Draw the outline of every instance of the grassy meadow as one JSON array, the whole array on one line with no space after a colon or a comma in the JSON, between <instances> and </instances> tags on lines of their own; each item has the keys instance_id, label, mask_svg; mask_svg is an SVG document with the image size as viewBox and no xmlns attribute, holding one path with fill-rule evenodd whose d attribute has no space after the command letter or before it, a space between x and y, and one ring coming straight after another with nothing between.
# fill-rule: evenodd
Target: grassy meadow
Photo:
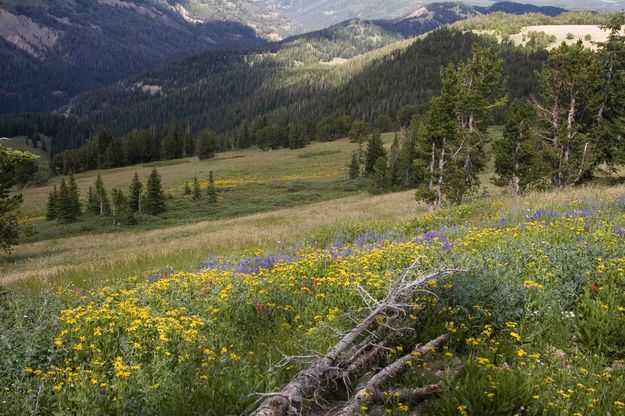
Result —
<instances>
[{"instance_id":1,"label":"grassy meadow","mask_svg":"<svg viewBox=\"0 0 625 416\"><path fill-rule=\"evenodd\" d=\"M413 354L406 369L385 385L374 410L361 405L359 413L454 415L605 416L625 413L625 186L595 185L509 197L489 182L493 166L483 175L481 194L462 205L433 211L415 201L413 191L376 195L367 194L363 184L345 180L346 164L356 145L341 140L296 150L226 152L211 160L186 159L158 164L171 209L162 219L140 218L139 226L116 229L88 217L74 227L43 223L41 218L50 186L25 190L24 218L38 232L0 259L0 415L32 414L195 415L249 414L257 404L257 393L277 391L308 364L300 361L278 366L284 355L324 354L356 320L369 314L363 289L374 299L382 299L403 270L414 264L413 278L448 268L463 270L444 281L433 281L405 301L405 313L379 317L377 330L399 325L403 331L389 333L389 346L376 364L386 366L441 333L448 338L447 344L424 357ZM205 178L210 170L215 171L221 198L214 211L179 200L184 183L196 175ZM145 179L151 165L82 174L77 179L82 190L101 173L107 188L126 187L135 170ZM329 414L331 406L347 396L346 386L335 387L325 408L312 400L305 403L304 414ZM425 401L404 399L397 392L440 384L443 394ZM384 135L387 146L393 135Z\"/></svg>"},{"instance_id":2,"label":"grassy meadow","mask_svg":"<svg viewBox=\"0 0 625 416\"><path fill-rule=\"evenodd\" d=\"M203 255L193 249L208 234L226 244L247 239L247 246L232 247L234 255L204 255L203 267L187 271L162 270L156 273L117 276L114 267L109 280L92 281L90 286L64 285L54 289L54 284L69 281L61 274L37 291L12 289L1 294L0 326L12 335L0 343L3 365L0 369L0 389L7 393L0 406L0 414L112 414L205 415L248 414L255 408L256 393L277 391L307 364L274 365L285 355L322 354L340 338L337 332L354 326L352 319L368 314L361 290L380 300L401 272L413 263L416 277L445 268L464 270L446 281L429 283L426 290L418 291L406 302L407 314L400 315L403 332L395 337L379 365L389 364L417 345L441 334L449 336L448 344L426 357L413 356L407 369L385 387L382 403L384 414L401 415L412 411L440 415L565 415L622 415L625 411L625 337L622 329L625 318L625 187L591 187L534 194L515 199L493 197L434 212L414 210L411 193L355 197L221 223L222 230L202 228L193 236L193 226L162 232L161 239L174 242L154 249L140 239L127 241L123 248L128 256L190 251L189 257ZM422 403L401 400L392 393L397 388L416 388L438 382L444 387L442 397ZM104 260L113 246L102 245L97 267L108 270ZM306 403L306 414L325 413L312 400ZM295 237L286 244L266 242L284 236ZM327 227L328 216L346 217Z\"/></svg>"}]
</instances>

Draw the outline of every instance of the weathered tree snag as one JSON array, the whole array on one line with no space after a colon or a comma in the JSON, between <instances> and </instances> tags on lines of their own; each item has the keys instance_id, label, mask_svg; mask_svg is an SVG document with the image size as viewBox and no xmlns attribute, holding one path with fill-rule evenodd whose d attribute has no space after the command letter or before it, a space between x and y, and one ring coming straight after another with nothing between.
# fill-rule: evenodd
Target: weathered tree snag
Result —
<instances>
[{"instance_id":1,"label":"weathered tree snag","mask_svg":"<svg viewBox=\"0 0 625 416\"><path fill-rule=\"evenodd\" d=\"M264 399L259 406L251 415L256 416L289 416L301 414L304 402L308 398L313 397L325 384L338 381L348 376L347 369L353 371L365 364L367 360L361 359L363 355L372 358L377 354L376 348L382 349L381 344L374 344L379 340L374 339L364 344L370 348L357 348L355 357L345 353L353 353L354 343L363 338L362 336L370 333L369 329L379 316L389 311L403 310L406 306L402 302L419 288L433 280L439 280L451 274L459 272L459 270L443 270L411 280L407 280L414 272L417 266L416 261L402 274L391 288L387 296L376 304L368 316L349 332L333 347L323 356L319 358L307 369L301 372L279 392L261 395Z\"/></svg>"}]
</instances>

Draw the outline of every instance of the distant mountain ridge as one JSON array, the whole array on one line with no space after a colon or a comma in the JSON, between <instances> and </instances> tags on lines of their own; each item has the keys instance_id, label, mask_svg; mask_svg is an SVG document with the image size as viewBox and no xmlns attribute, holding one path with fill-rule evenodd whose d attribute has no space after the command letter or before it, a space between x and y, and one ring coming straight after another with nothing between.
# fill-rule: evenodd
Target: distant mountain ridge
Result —
<instances>
[{"instance_id":1,"label":"distant mountain ridge","mask_svg":"<svg viewBox=\"0 0 625 416\"><path fill-rule=\"evenodd\" d=\"M76 98L62 110L101 128L106 126L120 136L134 128L165 124L168 116L197 129L208 126L222 132L236 129L245 119L249 122L268 113L291 113L290 105L302 107L308 102L316 100L316 95L331 90L346 80L368 63L371 55L379 51L385 56L385 47L402 40L415 37L447 24L488 13L490 8L478 8L457 3L432 3L403 18L392 20L372 20L352 19L321 30L291 37L277 43L268 44L249 51L209 52L163 66L139 77L130 78L105 88L89 92ZM517 13L536 12L535 6L507 3L503 5L495 4L493 8L506 8ZM550 13L558 14L566 10L549 8ZM361 63L352 65L352 58Z\"/></svg>"},{"instance_id":2,"label":"distant mountain ridge","mask_svg":"<svg viewBox=\"0 0 625 416\"><path fill-rule=\"evenodd\" d=\"M254 0L238 0L234 3L228 0L1 0L0 8L0 113L28 111L48 111L58 107L77 94L115 82L122 78L140 73L167 62L209 49L256 46L282 38L293 31L293 24Z\"/></svg>"},{"instance_id":3,"label":"distant mountain ridge","mask_svg":"<svg viewBox=\"0 0 625 416\"><path fill-rule=\"evenodd\" d=\"M433 6L426 1L412 0L361 0L262 0L267 5L307 30L316 30L346 20L357 18L365 20L396 20L408 17L417 18L423 17L423 9ZM457 3L459 8L468 9L475 13L485 14L500 11L516 14L532 12L546 14L552 16L565 10L560 7L545 6L507 2L498 2L487 6L475 4L479 1L468 0L462 3Z\"/></svg>"}]
</instances>

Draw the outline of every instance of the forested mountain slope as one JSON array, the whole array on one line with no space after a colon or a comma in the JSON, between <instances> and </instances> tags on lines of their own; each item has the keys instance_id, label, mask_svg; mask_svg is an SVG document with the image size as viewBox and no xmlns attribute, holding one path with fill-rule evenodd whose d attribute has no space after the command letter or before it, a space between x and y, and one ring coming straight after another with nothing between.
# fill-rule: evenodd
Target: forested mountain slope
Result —
<instances>
[{"instance_id":1,"label":"forested mountain slope","mask_svg":"<svg viewBox=\"0 0 625 416\"><path fill-rule=\"evenodd\" d=\"M65 103L75 95L148 70L166 62L206 50L257 45L284 37L293 26L274 12L251 0L237 1L235 6L228 1L188 0L3 0L0 6L0 113L51 110Z\"/></svg>"},{"instance_id":2,"label":"forested mountain slope","mask_svg":"<svg viewBox=\"0 0 625 416\"><path fill-rule=\"evenodd\" d=\"M144 76L121 82L110 87L82 95L72 102L69 112L98 126L111 128L118 135L135 128L152 126L161 127L169 121L175 120L194 129L210 127L222 132L238 128L243 122L265 117L270 121L285 123L297 119L308 118L313 122L338 110L371 121L381 114L394 115L400 107L407 104L423 103L439 90L440 66L466 58L473 41L487 42L476 35L439 29L423 39L402 43L377 50L338 65L323 63L311 63L316 59L324 60L324 42L315 43L301 39L269 50L245 53L235 52L209 52L165 66ZM515 78L514 87L526 93L532 89L532 71L540 66L546 58L546 53L526 53L519 49L505 48L501 51L507 58L507 73ZM152 94L144 91L147 86L158 93ZM353 54L353 49L346 49L347 58ZM334 49L338 43L329 43Z\"/></svg>"}]
</instances>

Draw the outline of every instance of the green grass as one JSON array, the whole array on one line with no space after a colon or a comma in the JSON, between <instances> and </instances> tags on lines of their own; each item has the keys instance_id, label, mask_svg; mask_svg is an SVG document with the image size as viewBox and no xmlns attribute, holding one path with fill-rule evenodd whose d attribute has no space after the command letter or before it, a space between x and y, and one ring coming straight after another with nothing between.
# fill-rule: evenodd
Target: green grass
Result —
<instances>
[{"instance_id":1,"label":"green grass","mask_svg":"<svg viewBox=\"0 0 625 416\"><path fill-rule=\"evenodd\" d=\"M620 415L625 407L625 339L622 327L625 323L625 186L579 188L532 194L519 198L489 198L433 212L415 204L410 193L354 197L246 217L126 235L120 232L117 249L103 236L73 237L67 254L77 266L85 263L80 251L93 250L94 269L114 270L119 258L108 265L104 259L125 252L129 260L152 254L164 261L173 250L198 260L209 256L214 267L206 271L153 273L91 282L97 287L64 284L69 280L48 281L47 287L63 283L58 290L28 291L16 286L0 295L0 328L12 337L1 344L0 389L8 394L0 406L0 414L42 413L204 415L247 414L254 408L255 393L278 390L308 364L295 362L283 367L273 367L284 355L323 354L354 322L346 317L362 317L368 313L356 285L380 300L399 273L414 262L417 276L448 266L466 271L438 284L431 283L408 300L408 313L380 318L382 332L385 318L404 331L392 338L392 349L379 360L382 367L423 342L445 332L451 340L443 349L425 359L419 358L384 389L413 388L436 382L442 373L444 393L418 409L425 415L516 415L523 406L527 416ZM194 250L211 237L224 247L236 240L229 257ZM397 416L414 405L387 398L384 411ZM258 260L276 254L289 256L273 267L257 269ZM249 272L233 272L232 262L250 266ZM333 401L345 394L342 384L328 398ZM456 376L446 370L460 363L464 365ZM397 208L409 204L404 213Z\"/></svg>"}]
</instances>

